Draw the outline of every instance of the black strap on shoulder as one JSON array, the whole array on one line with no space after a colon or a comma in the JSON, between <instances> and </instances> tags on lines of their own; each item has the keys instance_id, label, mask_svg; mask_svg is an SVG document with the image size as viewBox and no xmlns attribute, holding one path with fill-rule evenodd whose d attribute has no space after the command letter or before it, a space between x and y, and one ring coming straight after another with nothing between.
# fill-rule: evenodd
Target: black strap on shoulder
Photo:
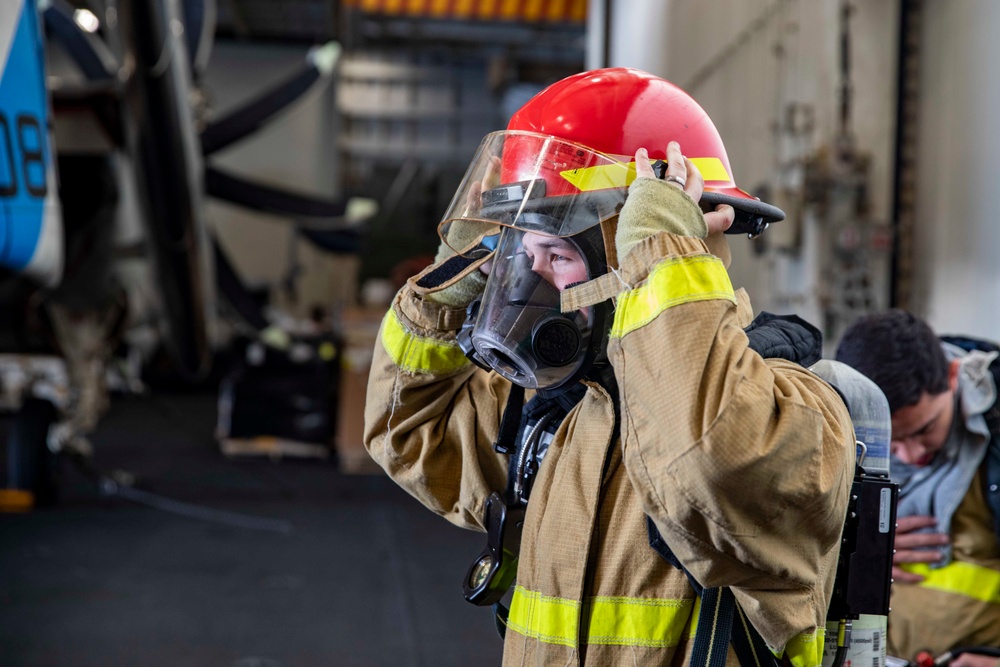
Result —
<instances>
[{"instance_id":1,"label":"black strap on shoulder","mask_svg":"<svg viewBox=\"0 0 1000 667\"><path fill-rule=\"evenodd\" d=\"M719 588L703 589L701 596L701 606L692 653L691 665L695 667L723 667L727 660L730 642L742 667L778 667L779 661L768 648L762 637L748 620L742 609L737 603L730 588Z\"/></svg>"},{"instance_id":2,"label":"black strap on shoulder","mask_svg":"<svg viewBox=\"0 0 1000 667\"><path fill-rule=\"evenodd\" d=\"M742 666L751 665L761 667L776 667L781 663L769 649L760 634L749 621L741 607L732 598L735 609L735 613L733 625L732 640L734 650Z\"/></svg>"},{"instance_id":3,"label":"black strap on shoulder","mask_svg":"<svg viewBox=\"0 0 1000 667\"><path fill-rule=\"evenodd\" d=\"M681 564L679 560L674 554L663 538L651 517L647 516L647 533L650 546L661 557L674 567L681 570L686 576L690 584L700 598L703 594L704 588Z\"/></svg>"},{"instance_id":4,"label":"black strap on shoulder","mask_svg":"<svg viewBox=\"0 0 1000 667\"><path fill-rule=\"evenodd\" d=\"M727 588L703 589L701 597L701 607L691 661L692 667L724 667L726 660L733 627L733 619L736 606L732 591Z\"/></svg>"}]
</instances>

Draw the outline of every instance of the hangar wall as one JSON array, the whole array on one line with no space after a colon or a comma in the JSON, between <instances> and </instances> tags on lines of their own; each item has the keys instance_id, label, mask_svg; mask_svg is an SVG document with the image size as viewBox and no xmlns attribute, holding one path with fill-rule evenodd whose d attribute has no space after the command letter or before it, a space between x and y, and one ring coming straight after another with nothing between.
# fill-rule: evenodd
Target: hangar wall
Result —
<instances>
[{"instance_id":1,"label":"hangar wall","mask_svg":"<svg viewBox=\"0 0 1000 667\"><path fill-rule=\"evenodd\" d=\"M1000 107L1000 79L996 71L1000 50L995 37L1000 21L1000 4L987 0L953 0L949 2L924 2L920 125L917 163L923 166L918 175L915 252L914 305L939 330L969 333L994 339L1000 338L1000 224L997 220L995 198L997 190L996 159L1000 152L1000 131L997 126L997 114Z\"/></svg>"},{"instance_id":2,"label":"hangar wall","mask_svg":"<svg viewBox=\"0 0 1000 667\"><path fill-rule=\"evenodd\" d=\"M603 21L610 44L591 38L588 63L594 63L602 45L611 65L637 66L665 76L690 91L713 117L725 141L739 186L771 197L790 214L786 222L773 226L759 244L732 239L734 281L748 288L758 309L799 312L824 326L831 347L848 321L866 309L903 305L924 317L937 329L1000 339L1000 226L995 222L989 194L996 189L992 166L1000 148L1000 135L993 120L1000 103L1000 81L990 69L1000 56L994 35L1000 20L1000 6L989 0L920 1L753 0L737 3L715 0L622 1L591 2L592 16ZM893 276L892 245L901 11L906 7L917 15L915 51L916 130L902 150L915 152L916 176L911 251ZM848 45L850 108L849 136L862 161L841 166L867 164L862 206L837 212L817 205L815 169L820 158L827 160L843 138L840 119L845 81L841 45ZM841 21L843 7L852 10L846 32ZM851 216L863 223L851 229L842 222Z\"/></svg>"},{"instance_id":3,"label":"hangar wall","mask_svg":"<svg viewBox=\"0 0 1000 667\"><path fill-rule=\"evenodd\" d=\"M609 65L638 66L670 79L691 93L713 118L725 142L738 186L785 209L787 220L774 225L758 240L730 237L734 260L730 270L735 284L748 289L757 310L799 313L824 328L829 348L847 323L863 311L888 306L890 289L890 255L896 92L898 13L897 2L854 2L845 23L842 2L804 2L796 0L752 0L733 4L724 0L671 0L667 2L611 2L607 25ZM643 15L655 18L649 21L636 20Z\"/></svg>"}]
</instances>

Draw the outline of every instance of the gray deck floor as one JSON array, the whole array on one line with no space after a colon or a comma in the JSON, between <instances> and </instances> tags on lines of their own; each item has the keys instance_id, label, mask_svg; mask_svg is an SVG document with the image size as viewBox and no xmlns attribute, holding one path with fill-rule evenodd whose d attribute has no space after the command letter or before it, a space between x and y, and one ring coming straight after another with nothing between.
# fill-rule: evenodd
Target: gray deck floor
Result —
<instances>
[{"instance_id":1,"label":"gray deck floor","mask_svg":"<svg viewBox=\"0 0 1000 667\"><path fill-rule=\"evenodd\" d=\"M289 532L188 517L96 491L97 485L66 465L59 504L24 515L0 514L0 665L7 667L169 666L296 667L352 665L499 665L502 647L488 611L464 602L460 585L467 566L483 546L484 536L456 528L427 511L382 475L342 475L333 464L307 461L228 460L220 454L213 436L216 397L206 394L118 398L92 438L97 469L125 469L138 476L138 488L192 506L288 522ZM6 442L6 425L0 423L0 434Z\"/></svg>"}]
</instances>

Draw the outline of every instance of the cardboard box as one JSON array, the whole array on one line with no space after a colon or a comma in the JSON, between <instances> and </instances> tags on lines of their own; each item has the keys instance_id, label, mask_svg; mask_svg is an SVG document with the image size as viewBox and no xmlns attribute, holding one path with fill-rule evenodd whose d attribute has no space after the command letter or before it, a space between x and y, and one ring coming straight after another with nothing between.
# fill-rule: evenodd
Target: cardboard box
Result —
<instances>
[{"instance_id":1,"label":"cardboard box","mask_svg":"<svg viewBox=\"0 0 1000 667\"><path fill-rule=\"evenodd\" d=\"M351 474L379 474L383 471L370 457L363 445L364 412L368 378L380 324L387 310L368 308L348 308L343 311L341 318L341 335L343 342L336 440L336 448L340 471Z\"/></svg>"}]
</instances>

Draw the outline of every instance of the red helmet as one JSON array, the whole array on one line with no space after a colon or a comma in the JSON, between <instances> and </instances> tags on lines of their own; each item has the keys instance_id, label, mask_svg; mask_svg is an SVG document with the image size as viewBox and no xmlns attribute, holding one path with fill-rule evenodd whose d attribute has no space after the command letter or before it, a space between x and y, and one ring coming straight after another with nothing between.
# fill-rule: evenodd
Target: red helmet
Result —
<instances>
[{"instance_id":1,"label":"red helmet","mask_svg":"<svg viewBox=\"0 0 1000 667\"><path fill-rule=\"evenodd\" d=\"M724 144L711 118L691 96L670 82L641 70L626 68L607 68L572 75L547 87L532 98L513 115L506 129L556 137L609 155L625 163L632 162L637 148L647 148L651 160L665 160L667 143L672 140L679 142L683 152L697 166L705 181L705 192L701 201L713 206L722 202L769 222L784 219L783 211L757 199L736 186ZM609 167L603 169L611 179L601 178L601 168L591 167L573 184L565 175L573 160L563 148L560 154L547 156L551 169L539 169L538 142L528 139L521 142L509 142L504 151L500 182L517 182L523 165L546 180L547 197L605 187L624 187L627 183L619 182L626 170ZM634 168L628 171L634 177Z\"/></svg>"},{"instance_id":2,"label":"red helmet","mask_svg":"<svg viewBox=\"0 0 1000 667\"><path fill-rule=\"evenodd\" d=\"M451 280L491 259L490 277L459 338L468 355L516 384L541 391L558 391L579 379L604 355L614 314L610 299L592 302L586 307L564 305L565 288L595 280L617 265L612 230L627 197L628 186L635 177L634 154L644 147L653 160L665 160L667 143L675 139L703 176L706 188L701 201L710 207L726 202L738 211L732 230L759 234L766 222L783 219L782 211L759 201L735 186L724 145L709 116L689 95L663 79L635 69L613 68L573 75L544 89L517 111L504 131L491 133L483 140L440 225L440 237L468 261L441 272ZM533 253L544 258L548 252L566 261L551 269L545 261L536 269Z\"/></svg>"}]
</instances>

